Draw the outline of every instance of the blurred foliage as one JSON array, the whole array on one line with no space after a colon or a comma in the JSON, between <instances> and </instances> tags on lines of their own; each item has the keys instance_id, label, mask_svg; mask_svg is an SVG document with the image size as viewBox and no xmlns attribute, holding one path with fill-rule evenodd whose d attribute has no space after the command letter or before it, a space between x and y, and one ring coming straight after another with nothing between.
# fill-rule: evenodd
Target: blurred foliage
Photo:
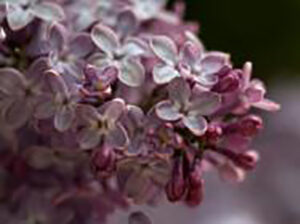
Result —
<instances>
[{"instance_id":1,"label":"blurred foliage","mask_svg":"<svg viewBox=\"0 0 300 224\"><path fill-rule=\"evenodd\" d=\"M277 0L273 1L269 0L253 0L249 1L233 0L185 0L187 4L187 19L200 21L201 27L201 31L200 36L209 50L220 50L231 53L236 66L241 66L243 62L249 60L254 62L255 66L255 75L264 78L274 78L280 76L283 78L289 75L296 74L300 77L300 0Z\"/></svg>"}]
</instances>

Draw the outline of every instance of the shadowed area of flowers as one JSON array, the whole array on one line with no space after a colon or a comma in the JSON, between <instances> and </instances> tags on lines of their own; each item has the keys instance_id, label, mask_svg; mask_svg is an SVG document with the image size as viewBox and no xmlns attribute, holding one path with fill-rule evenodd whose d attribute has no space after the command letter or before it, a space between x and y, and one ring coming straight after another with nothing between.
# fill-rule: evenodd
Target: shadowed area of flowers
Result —
<instances>
[{"instance_id":1,"label":"shadowed area of flowers","mask_svg":"<svg viewBox=\"0 0 300 224\"><path fill-rule=\"evenodd\" d=\"M190 207L198 206L202 202L205 183L203 174L214 168L225 181L240 182L244 180L246 173L254 168L259 159L258 153L251 148L251 140L263 129L263 122L253 108L276 112L280 108L278 104L266 98L266 89L262 81L252 78L252 63L246 62L243 68L236 68L226 53L206 50L202 42L197 36L198 23L183 21L185 6L180 0L168 11L165 0L113 0L109 1L83 0L0 0L0 181L0 223L65 224L80 224L107 223L107 217L117 209L129 209L131 205L157 204L162 200L181 202ZM150 218L141 212L134 212L129 217L128 224L151 224Z\"/></svg>"}]
</instances>

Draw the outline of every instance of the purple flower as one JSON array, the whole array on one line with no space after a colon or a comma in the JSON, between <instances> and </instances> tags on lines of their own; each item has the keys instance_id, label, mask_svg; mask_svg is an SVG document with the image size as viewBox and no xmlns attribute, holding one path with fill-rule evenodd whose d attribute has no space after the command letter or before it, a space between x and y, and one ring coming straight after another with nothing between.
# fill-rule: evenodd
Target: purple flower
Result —
<instances>
[{"instance_id":1,"label":"purple flower","mask_svg":"<svg viewBox=\"0 0 300 224\"><path fill-rule=\"evenodd\" d=\"M6 5L6 17L9 25L12 30L18 30L23 28L29 24L36 17L43 20L48 22L53 21L60 21L64 19L65 15L63 9L57 4L49 2L33 0L0 0L0 5Z\"/></svg>"},{"instance_id":2,"label":"purple flower","mask_svg":"<svg viewBox=\"0 0 300 224\"><path fill-rule=\"evenodd\" d=\"M241 91L242 108L238 108L238 112L240 110L247 109L252 106L261 109L269 111L277 111L280 109L280 105L270 100L265 98L266 90L265 86L264 85L260 80L256 79L251 80L252 70L252 63L249 62L245 64L242 75Z\"/></svg>"},{"instance_id":3,"label":"purple flower","mask_svg":"<svg viewBox=\"0 0 300 224\"><path fill-rule=\"evenodd\" d=\"M99 67L114 67L118 69L118 79L123 83L131 87L136 87L142 85L144 81L145 77L145 71L143 66L137 57L142 55L146 53L141 42L133 39L126 41L122 46L119 39L115 32L108 27L100 24L98 24L93 28L91 36L93 41L97 46L98 48L102 50L103 54L97 55L97 59L96 62Z\"/></svg>"},{"instance_id":4,"label":"purple flower","mask_svg":"<svg viewBox=\"0 0 300 224\"><path fill-rule=\"evenodd\" d=\"M54 117L54 126L58 131L62 132L66 131L71 128L72 125L75 120L77 104L79 100L78 94L77 96L75 89L71 89L67 86L63 77L53 70L49 70L44 74L46 82L45 87L45 92L39 97L38 102L35 113L35 117L39 119L45 119L49 118Z\"/></svg>"},{"instance_id":5,"label":"purple flower","mask_svg":"<svg viewBox=\"0 0 300 224\"><path fill-rule=\"evenodd\" d=\"M75 81L83 77L83 68L85 64L84 59L86 57L94 50L94 46L91 39L89 35L85 33L80 33L73 35L67 31L63 25L56 23L51 26L48 35L48 40L50 44L50 63L53 69L70 81Z\"/></svg>"},{"instance_id":6,"label":"purple flower","mask_svg":"<svg viewBox=\"0 0 300 224\"><path fill-rule=\"evenodd\" d=\"M182 121L185 126L195 135L200 136L204 134L207 129L207 120L203 117L211 114L219 107L220 103L220 98L218 95L211 92L204 92L198 96L193 96L190 88L188 84L182 79L176 79L169 85L169 100L163 101L156 105L156 113L158 117L166 121Z\"/></svg>"},{"instance_id":7,"label":"purple flower","mask_svg":"<svg viewBox=\"0 0 300 224\"><path fill-rule=\"evenodd\" d=\"M78 136L78 141L82 149L91 149L96 147L100 144L106 144L113 148L118 148L122 149L128 145L128 137L126 132L122 124L118 121L122 114L125 108L125 104L123 100L119 99L115 99L109 102L97 109L91 106L86 106L84 105L79 108L79 113L83 120L84 127L79 131Z\"/></svg>"},{"instance_id":8,"label":"purple flower","mask_svg":"<svg viewBox=\"0 0 300 224\"><path fill-rule=\"evenodd\" d=\"M182 76L191 78L197 82L205 86L212 86L218 82L217 74L225 65L229 63L229 56L223 53L217 52L204 52L203 47L199 41L195 43L191 41L187 41L180 50L179 53L176 45L173 40L165 36L157 36L153 37L150 44L153 51L157 56L164 63L158 64L154 67L153 74L154 81L158 84L164 84L169 82L173 80L174 78Z\"/></svg>"},{"instance_id":9,"label":"purple flower","mask_svg":"<svg viewBox=\"0 0 300 224\"><path fill-rule=\"evenodd\" d=\"M37 98L41 93L42 85L43 81L40 73L48 68L47 60L42 58L35 61L31 66L28 71L25 75L19 71L13 68L4 68L0 69L0 98L1 112L4 119L7 124L14 129L18 129L27 123L27 121L31 118L35 108L37 102Z\"/></svg>"}]
</instances>

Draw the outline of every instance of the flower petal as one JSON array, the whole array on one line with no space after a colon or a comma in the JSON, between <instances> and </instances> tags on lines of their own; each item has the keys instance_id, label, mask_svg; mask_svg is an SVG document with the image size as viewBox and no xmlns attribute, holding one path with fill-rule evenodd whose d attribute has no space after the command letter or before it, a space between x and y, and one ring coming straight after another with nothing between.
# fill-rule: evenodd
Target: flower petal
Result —
<instances>
[{"instance_id":1,"label":"flower petal","mask_svg":"<svg viewBox=\"0 0 300 224\"><path fill-rule=\"evenodd\" d=\"M3 68L1 69L0 70L0 90L6 93L11 93L9 94L15 93L22 89L23 85L25 82L24 75L17 70L13 68Z\"/></svg>"},{"instance_id":2,"label":"flower petal","mask_svg":"<svg viewBox=\"0 0 300 224\"><path fill-rule=\"evenodd\" d=\"M38 119L46 119L52 117L55 113L55 106L53 100L51 96L41 96L37 101L37 107L36 105L34 116Z\"/></svg>"},{"instance_id":3,"label":"flower petal","mask_svg":"<svg viewBox=\"0 0 300 224\"><path fill-rule=\"evenodd\" d=\"M81 34L76 35L72 41L70 43L70 53L76 55L77 57L82 58L86 56L91 53L94 49L94 45L90 36L90 35L83 33L79 33Z\"/></svg>"},{"instance_id":4,"label":"flower petal","mask_svg":"<svg viewBox=\"0 0 300 224\"><path fill-rule=\"evenodd\" d=\"M209 92L202 92L201 95L193 97L193 98L190 103L189 114L192 115L199 115L197 114L205 115L209 115L216 111L221 104L221 99L220 95L215 93Z\"/></svg>"},{"instance_id":5,"label":"flower petal","mask_svg":"<svg viewBox=\"0 0 300 224\"><path fill-rule=\"evenodd\" d=\"M175 121L180 119L181 117L182 119L182 115L179 111L178 108L174 106L172 102L168 101L163 101L159 103L158 103L155 108L156 109L156 113L158 117L164 120L169 121Z\"/></svg>"},{"instance_id":6,"label":"flower petal","mask_svg":"<svg viewBox=\"0 0 300 224\"><path fill-rule=\"evenodd\" d=\"M170 99L175 103L178 108L182 108L188 105L189 100L191 96L191 90L189 84L184 80L180 78L177 78L173 80L168 87L168 91Z\"/></svg>"},{"instance_id":7,"label":"flower petal","mask_svg":"<svg viewBox=\"0 0 300 224\"><path fill-rule=\"evenodd\" d=\"M10 10L9 11L7 15L7 20L10 28L15 31L15 30L19 30L23 28L29 24L34 18L34 17L28 10L24 10L20 7L17 6Z\"/></svg>"},{"instance_id":8,"label":"flower petal","mask_svg":"<svg viewBox=\"0 0 300 224\"><path fill-rule=\"evenodd\" d=\"M109 102L108 102L101 107L103 108L100 108L100 111L103 110L103 116L108 119L108 120L112 122L116 122L121 116L123 113L125 109L125 103L123 99L117 98L113 100Z\"/></svg>"},{"instance_id":9,"label":"flower petal","mask_svg":"<svg viewBox=\"0 0 300 224\"><path fill-rule=\"evenodd\" d=\"M200 59L203 53L203 49L202 49L197 45L190 41L187 41L183 46L181 50L180 51L180 60L185 63L192 67L196 65L196 64Z\"/></svg>"},{"instance_id":10,"label":"flower petal","mask_svg":"<svg viewBox=\"0 0 300 224\"><path fill-rule=\"evenodd\" d=\"M201 116L186 116L188 117L184 117L183 120L184 125L195 135L198 136L202 136L206 131L208 126L207 122L205 118Z\"/></svg>"},{"instance_id":11,"label":"flower petal","mask_svg":"<svg viewBox=\"0 0 300 224\"><path fill-rule=\"evenodd\" d=\"M170 65L175 65L177 61L177 47L173 40L166 36L155 36L157 37L153 37L150 43L150 45L153 51L156 55L158 57L166 63Z\"/></svg>"},{"instance_id":12,"label":"flower petal","mask_svg":"<svg viewBox=\"0 0 300 224\"><path fill-rule=\"evenodd\" d=\"M123 37L126 37L130 34L136 30L138 23L137 19L134 13L130 10L124 10L118 14L118 16L116 24L116 29L119 34Z\"/></svg>"},{"instance_id":13,"label":"flower petal","mask_svg":"<svg viewBox=\"0 0 300 224\"><path fill-rule=\"evenodd\" d=\"M211 52L206 54L205 54L204 58L201 61L201 66L203 70L204 73L209 74L214 74L218 72L228 63L229 63L229 55L223 53L217 52Z\"/></svg>"},{"instance_id":14,"label":"flower petal","mask_svg":"<svg viewBox=\"0 0 300 224\"><path fill-rule=\"evenodd\" d=\"M92 106L88 105L79 105L77 108L78 113L80 117L84 122L89 122L87 123L91 124L95 121L99 120L101 116L96 108Z\"/></svg>"},{"instance_id":15,"label":"flower petal","mask_svg":"<svg viewBox=\"0 0 300 224\"><path fill-rule=\"evenodd\" d=\"M67 131L72 125L72 124L74 121L75 117L75 113L74 108L73 108L69 106L62 106L56 113L54 119L54 125L57 130L61 132Z\"/></svg>"},{"instance_id":16,"label":"flower petal","mask_svg":"<svg viewBox=\"0 0 300 224\"><path fill-rule=\"evenodd\" d=\"M264 99L259 102L252 104L252 106L253 106L260 109L272 112L276 112L276 111L280 110L281 107L280 104L279 104L268 99Z\"/></svg>"},{"instance_id":17,"label":"flower petal","mask_svg":"<svg viewBox=\"0 0 300 224\"><path fill-rule=\"evenodd\" d=\"M119 48L120 44L117 36L113 30L106 26L99 24L92 29L91 37L93 42L103 51L108 54L112 54L116 51L115 50Z\"/></svg>"},{"instance_id":18,"label":"flower petal","mask_svg":"<svg viewBox=\"0 0 300 224\"><path fill-rule=\"evenodd\" d=\"M50 28L48 36L48 39L52 48L53 49L59 52L61 52L67 43L67 32L66 28L62 25L58 23L54 23Z\"/></svg>"},{"instance_id":19,"label":"flower petal","mask_svg":"<svg viewBox=\"0 0 300 224\"><path fill-rule=\"evenodd\" d=\"M78 139L79 144L81 149L85 150L94 148L98 146L99 144L101 139L101 135L97 129L87 128L85 128L79 132Z\"/></svg>"},{"instance_id":20,"label":"flower petal","mask_svg":"<svg viewBox=\"0 0 300 224\"><path fill-rule=\"evenodd\" d=\"M49 21L61 21L65 19L65 15L63 9L57 4L49 2L41 2L43 3L36 4L31 7L31 12L37 17L44 20Z\"/></svg>"},{"instance_id":21,"label":"flower petal","mask_svg":"<svg viewBox=\"0 0 300 224\"><path fill-rule=\"evenodd\" d=\"M61 94L64 96L66 96L68 92L68 88L62 76L57 73L56 71L52 70L47 70L49 71L45 72L45 78L48 85L49 91L50 91L54 94Z\"/></svg>"},{"instance_id":22,"label":"flower petal","mask_svg":"<svg viewBox=\"0 0 300 224\"><path fill-rule=\"evenodd\" d=\"M127 56L128 57L134 57L138 56L147 55L149 54L149 49L146 43L139 39L135 38L128 38L124 44L121 49L121 54L123 54Z\"/></svg>"},{"instance_id":23,"label":"flower petal","mask_svg":"<svg viewBox=\"0 0 300 224\"><path fill-rule=\"evenodd\" d=\"M128 136L126 131L124 127L122 125L118 124L116 124L115 128L110 131L105 137L105 142L109 145L114 148L121 149L127 146L129 142Z\"/></svg>"},{"instance_id":24,"label":"flower petal","mask_svg":"<svg viewBox=\"0 0 300 224\"><path fill-rule=\"evenodd\" d=\"M121 68L120 67L121 71L119 73L118 77L121 82L131 87L137 87L142 85L145 79L145 70L142 64L137 60L130 59L126 59L122 61Z\"/></svg>"},{"instance_id":25,"label":"flower petal","mask_svg":"<svg viewBox=\"0 0 300 224\"><path fill-rule=\"evenodd\" d=\"M180 77L180 75L179 73L174 67L163 64L158 64L154 67L153 72L153 78L155 83L160 84L164 84L168 83L174 79L174 78L179 77Z\"/></svg>"},{"instance_id":26,"label":"flower petal","mask_svg":"<svg viewBox=\"0 0 300 224\"><path fill-rule=\"evenodd\" d=\"M16 129L20 128L26 124L26 123L29 119L31 117L33 108L32 107L28 102L24 101L24 99L16 99L8 106L4 112L4 120L12 129Z\"/></svg>"}]
</instances>

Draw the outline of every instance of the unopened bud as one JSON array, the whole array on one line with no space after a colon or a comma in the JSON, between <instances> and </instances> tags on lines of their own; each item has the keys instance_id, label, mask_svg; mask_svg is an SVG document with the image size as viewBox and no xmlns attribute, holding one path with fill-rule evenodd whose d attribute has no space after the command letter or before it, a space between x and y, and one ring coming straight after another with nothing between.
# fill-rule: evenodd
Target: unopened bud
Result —
<instances>
[{"instance_id":1,"label":"unopened bud","mask_svg":"<svg viewBox=\"0 0 300 224\"><path fill-rule=\"evenodd\" d=\"M242 134L243 135L247 137L251 137L257 135L259 131L263 129L263 122L261 118L257 116L253 115L249 115L241 120L240 125L240 130Z\"/></svg>"},{"instance_id":2,"label":"unopened bud","mask_svg":"<svg viewBox=\"0 0 300 224\"><path fill-rule=\"evenodd\" d=\"M95 172L99 175L104 176L109 175L115 168L115 163L116 159L115 154L112 148L105 146L96 151L92 157L92 167Z\"/></svg>"},{"instance_id":3,"label":"unopened bud","mask_svg":"<svg viewBox=\"0 0 300 224\"><path fill-rule=\"evenodd\" d=\"M245 170L253 170L255 167L259 159L259 156L257 152L255 151L249 151L245 153L238 156L238 158L236 162L236 164L240 167Z\"/></svg>"},{"instance_id":4,"label":"unopened bud","mask_svg":"<svg viewBox=\"0 0 300 224\"><path fill-rule=\"evenodd\" d=\"M233 92L239 88L240 84L240 80L237 72L235 71L231 71L231 72L221 77L220 78L219 82L213 87L213 91L220 93L226 93Z\"/></svg>"}]
</instances>

